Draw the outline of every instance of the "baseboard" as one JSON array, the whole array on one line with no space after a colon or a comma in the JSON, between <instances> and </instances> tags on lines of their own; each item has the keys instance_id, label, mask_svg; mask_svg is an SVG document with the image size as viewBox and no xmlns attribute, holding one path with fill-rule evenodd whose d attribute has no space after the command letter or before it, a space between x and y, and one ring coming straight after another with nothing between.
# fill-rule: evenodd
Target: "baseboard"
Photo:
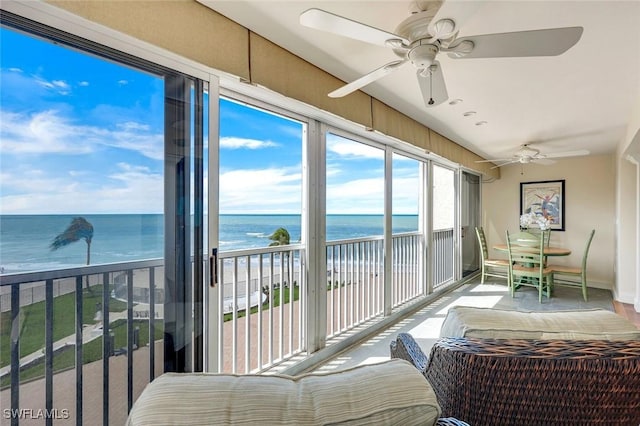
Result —
<instances>
[{"instance_id":1,"label":"baseboard","mask_svg":"<svg viewBox=\"0 0 640 426\"><path fill-rule=\"evenodd\" d=\"M620 292L615 289L612 291L613 295L613 299L619 302L633 305L636 311L639 312L640 304L638 300L636 300L636 295L632 292Z\"/></svg>"},{"instance_id":2,"label":"baseboard","mask_svg":"<svg viewBox=\"0 0 640 426\"><path fill-rule=\"evenodd\" d=\"M588 284L586 285L590 288L595 288L609 290L613 291L614 287L612 283L610 282L606 282L596 281L589 279L588 280Z\"/></svg>"}]
</instances>

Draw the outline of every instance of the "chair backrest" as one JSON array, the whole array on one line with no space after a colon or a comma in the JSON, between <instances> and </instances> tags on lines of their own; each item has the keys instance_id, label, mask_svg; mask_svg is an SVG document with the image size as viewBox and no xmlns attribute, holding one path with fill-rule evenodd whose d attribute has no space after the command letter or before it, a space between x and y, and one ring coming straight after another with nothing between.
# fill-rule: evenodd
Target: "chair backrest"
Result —
<instances>
[{"instance_id":1,"label":"chair backrest","mask_svg":"<svg viewBox=\"0 0 640 426\"><path fill-rule=\"evenodd\" d=\"M537 240L542 233L543 238L543 242L546 247L548 247L550 243L550 239L551 231L550 229L545 230L541 230L534 228L524 231L518 232L519 238L529 239L533 236L536 240L536 246L537 244Z\"/></svg>"},{"instance_id":2,"label":"chair backrest","mask_svg":"<svg viewBox=\"0 0 640 426\"><path fill-rule=\"evenodd\" d=\"M515 274L519 276L529 276L533 277L541 275L544 268L544 235L535 236L531 234L521 232L512 234L511 235L507 229L506 236L509 258L509 272L511 275ZM533 269L525 270L514 270L514 264L524 265Z\"/></svg>"},{"instance_id":3,"label":"chair backrest","mask_svg":"<svg viewBox=\"0 0 640 426\"><path fill-rule=\"evenodd\" d=\"M527 231L520 231L509 235L512 244L520 246L524 246L537 247L539 246L540 236Z\"/></svg>"},{"instance_id":4,"label":"chair backrest","mask_svg":"<svg viewBox=\"0 0 640 426\"><path fill-rule=\"evenodd\" d=\"M583 274L586 270L587 262L587 259L591 243L595 233L595 229L594 228L591 232L587 242L586 245L583 256L582 263L582 268Z\"/></svg>"},{"instance_id":5,"label":"chair backrest","mask_svg":"<svg viewBox=\"0 0 640 426\"><path fill-rule=\"evenodd\" d=\"M484 262L487 258L488 260L488 251L487 247L486 238L482 227L475 227L475 230L477 237L481 250L482 262Z\"/></svg>"},{"instance_id":6,"label":"chair backrest","mask_svg":"<svg viewBox=\"0 0 640 426\"><path fill-rule=\"evenodd\" d=\"M536 229L538 230L531 230L530 232L535 235L537 236L540 234L544 235L543 236L544 246L548 247L550 243L550 239L551 231L550 229L542 230Z\"/></svg>"}]
</instances>

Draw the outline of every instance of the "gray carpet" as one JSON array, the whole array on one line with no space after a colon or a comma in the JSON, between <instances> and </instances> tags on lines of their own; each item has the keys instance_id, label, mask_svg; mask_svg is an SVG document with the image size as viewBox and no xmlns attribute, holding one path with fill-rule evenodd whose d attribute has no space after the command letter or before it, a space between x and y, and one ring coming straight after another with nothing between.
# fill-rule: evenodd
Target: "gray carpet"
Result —
<instances>
[{"instance_id":1,"label":"gray carpet","mask_svg":"<svg viewBox=\"0 0 640 426\"><path fill-rule=\"evenodd\" d=\"M588 289L588 301L585 302L580 288L562 287L556 286L553 291L552 297L548 299L544 293L542 303L539 302L537 289L532 287L521 287L515 292L514 297L503 297L495 307L499 309L510 309L534 311L563 310L571 310L600 308L614 311L612 295L610 290L592 288Z\"/></svg>"}]
</instances>

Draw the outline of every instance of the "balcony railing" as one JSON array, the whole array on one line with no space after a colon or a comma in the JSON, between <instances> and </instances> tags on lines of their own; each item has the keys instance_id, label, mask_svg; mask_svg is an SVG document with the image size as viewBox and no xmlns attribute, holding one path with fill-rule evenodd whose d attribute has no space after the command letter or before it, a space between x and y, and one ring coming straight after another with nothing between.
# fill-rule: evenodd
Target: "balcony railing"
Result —
<instances>
[{"instance_id":1,"label":"balcony railing","mask_svg":"<svg viewBox=\"0 0 640 426\"><path fill-rule=\"evenodd\" d=\"M218 296L220 317L218 323L218 371L236 373L260 372L300 353L304 347L304 308L306 304L306 284L303 246L288 245L255 249L229 251L220 255L220 274L223 284L218 286ZM247 308L251 314L247 315Z\"/></svg>"},{"instance_id":2,"label":"balcony railing","mask_svg":"<svg viewBox=\"0 0 640 426\"><path fill-rule=\"evenodd\" d=\"M454 281L454 232L453 228L437 230L433 232L433 249L434 253L433 260L433 277L434 283L433 287L434 291L445 286Z\"/></svg>"},{"instance_id":3,"label":"balcony railing","mask_svg":"<svg viewBox=\"0 0 640 426\"><path fill-rule=\"evenodd\" d=\"M392 306L395 308L413 299L426 293L425 283L424 280L420 280L421 267L424 257L422 247L422 235L418 232L394 235L392 239L392 271L393 275L392 286Z\"/></svg>"},{"instance_id":4,"label":"balcony railing","mask_svg":"<svg viewBox=\"0 0 640 426\"><path fill-rule=\"evenodd\" d=\"M146 385L164 370L163 349L164 265L161 259L48 271L2 275L0 279L1 334L0 379L0 406L10 408L12 426L27 417L39 415L49 425L56 418L70 418L77 424L92 423L123 424L133 403ZM218 313L218 371L242 373L263 371L305 351L307 289L304 248L301 244L226 252L219 255ZM332 338L383 316L385 275L382 236L327 242L327 339ZM423 237L418 233L406 233L392 236L391 303L394 308L426 294ZM453 232L451 228L434 234L434 276L440 287L453 279Z\"/></svg>"},{"instance_id":5,"label":"balcony railing","mask_svg":"<svg viewBox=\"0 0 640 426\"><path fill-rule=\"evenodd\" d=\"M162 310L156 298L162 298L163 264L162 260L151 260L39 272L5 275L0 278L0 287L2 298L2 352L0 368L1 389L0 396L1 405L10 409L11 425L18 424L19 419L44 418L47 425L55 419L72 419L80 426L87 415L98 423L101 416L103 424L123 423L132 404L147 383L163 371L163 358L161 348L154 344L162 335ZM142 299L141 292L147 295L146 303ZM108 325L105 333L104 324Z\"/></svg>"},{"instance_id":6,"label":"balcony railing","mask_svg":"<svg viewBox=\"0 0 640 426\"><path fill-rule=\"evenodd\" d=\"M327 338L334 337L361 324L366 321L383 313L383 292L384 274L383 251L383 237L375 237L332 241L327 243L327 331Z\"/></svg>"}]
</instances>

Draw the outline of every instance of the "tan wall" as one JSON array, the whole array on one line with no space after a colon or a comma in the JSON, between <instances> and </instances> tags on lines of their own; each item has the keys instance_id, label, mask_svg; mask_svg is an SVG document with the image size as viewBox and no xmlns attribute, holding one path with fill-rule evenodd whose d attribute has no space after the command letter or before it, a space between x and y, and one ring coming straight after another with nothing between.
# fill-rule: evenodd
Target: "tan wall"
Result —
<instances>
[{"instance_id":1,"label":"tan wall","mask_svg":"<svg viewBox=\"0 0 640 426\"><path fill-rule=\"evenodd\" d=\"M524 182L565 179L565 232L553 231L550 244L569 248L573 251L570 256L554 259L554 263L564 263L576 266L580 265L585 244L591 229L596 229L588 260L589 286L613 289L615 257L615 168L614 155L602 155L560 160L552 165L546 166L533 164L502 167L501 178L491 183L482 183L482 223L488 238L490 245L505 241L505 230L517 230L519 226L520 192L520 183ZM504 256L494 251L490 254L495 257Z\"/></svg>"},{"instance_id":2,"label":"tan wall","mask_svg":"<svg viewBox=\"0 0 640 426\"><path fill-rule=\"evenodd\" d=\"M491 177L499 178L500 169L491 169L491 164L474 162L481 158L442 136L435 134L423 125L376 100L363 92L357 92L341 99L330 99L325 95L341 83L338 79L223 16L193 0L152 1L148 0L123 1L85 0L46 0L51 4L87 19L167 50L183 57L265 87L289 97L319 108L364 126L423 148L431 143L430 151Z\"/></svg>"},{"instance_id":3,"label":"tan wall","mask_svg":"<svg viewBox=\"0 0 640 426\"><path fill-rule=\"evenodd\" d=\"M197 2L188 0L168 1L144 0L115 1L105 0L80 1L74 0L50 0L49 3L89 20L129 35L143 41L176 53L188 59L237 76L246 80L250 80L249 49L249 30Z\"/></svg>"}]
</instances>

